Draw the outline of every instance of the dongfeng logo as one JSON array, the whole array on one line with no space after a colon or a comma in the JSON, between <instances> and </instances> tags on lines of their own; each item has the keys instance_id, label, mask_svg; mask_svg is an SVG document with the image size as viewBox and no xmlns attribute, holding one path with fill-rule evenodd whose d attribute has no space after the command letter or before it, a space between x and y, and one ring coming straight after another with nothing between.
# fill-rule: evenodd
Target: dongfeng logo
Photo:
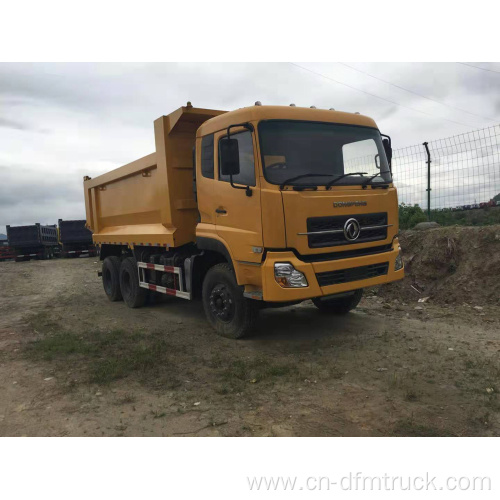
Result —
<instances>
[{"instance_id":1,"label":"dongfeng logo","mask_svg":"<svg viewBox=\"0 0 500 500\"><path fill-rule=\"evenodd\" d=\"M341 201L339 202L333 202L333 207L342 207L361 206L367 206L367 201L351 201L345 202Z\"/></svg>"},{"instance_id":2,"label":"dongfeng logo","mask_svg":"<svg viewBox=\"0 0 500 500\"><path fill-rule=\"evenodd\" d=\"M346 221L346 222L344 226L344 234L346 239L350 241L354 241L359 237L360 233L360 226L359 222L355 219L351 218Z\"/></svg>"}]
</instances>

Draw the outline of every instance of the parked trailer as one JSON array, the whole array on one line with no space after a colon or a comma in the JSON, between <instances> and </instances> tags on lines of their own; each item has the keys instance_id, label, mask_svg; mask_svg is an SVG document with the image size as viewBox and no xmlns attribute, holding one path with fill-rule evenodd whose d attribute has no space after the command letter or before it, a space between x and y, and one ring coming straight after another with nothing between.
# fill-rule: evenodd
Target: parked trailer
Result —
<instances>
[{"instance_id":1,"label":"parked trailer","mask_svg":"<svg viewBox=\"0 0 500 500\"><path fill-rule=\"evenodd\" d=\"M92 233L86 226L86 220L65 220L59 219L58 223L59 235L59 240L61 247L61 257L72 258L78 257L81 255L96 256L96 249L92 239Z\"/></svg>"},{"instance_id":2,"label":"parked trailer","mask_svg":"<svg viewBox=\"0 0 500 500\"><path fill-rule=\"evenodd\" d=\"M57 225L43 225L37 223L33 225L21 226L6 226L9 245L14 249L16 262L29 260L33 258L35 259L44 260L53 258L57 252L58 246Z\"/></svg>"},{"instance_id":3,"label":"parked trailer","mask_svg":"<svg viewBox=\"0 0 500 500\"><path fill-rule=\"evenodd\" d=\"M358 114L307 108L257 105L229 112L195 108L189 104L154 122L156 149L154 153L95 178L84 177L87 223L100 250L104 291L111 301L124 300L128 307L143 306L148 294L157 292L186 299L201 297L208 321L223 337L240 338L248 332L260 308L291 305L311 298L317 308L326 313L343 314L356 307L361 298L363 288L402 279L404 272L398 237L398 203L390 168L392 153L390 137L381 135L373 119Z\"/></svg>"}]
</instances>

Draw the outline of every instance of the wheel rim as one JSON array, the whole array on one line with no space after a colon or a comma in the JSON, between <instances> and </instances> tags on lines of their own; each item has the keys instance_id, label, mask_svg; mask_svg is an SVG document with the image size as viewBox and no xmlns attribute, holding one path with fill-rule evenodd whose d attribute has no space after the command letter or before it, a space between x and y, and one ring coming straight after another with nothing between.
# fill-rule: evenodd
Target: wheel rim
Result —
<instances>
[{"instance_id":1,"label":"wheel rim","mask_svg":"<svg viewBox=\"0 0 500 500\"><path fill-rule=\"evenodd\" d=\"M228 323L233 319L235 311L234 302L230 289L224 284L217 284L212 289L209 300L211 314L220 321Z\"/></svg>"}]
</instances>

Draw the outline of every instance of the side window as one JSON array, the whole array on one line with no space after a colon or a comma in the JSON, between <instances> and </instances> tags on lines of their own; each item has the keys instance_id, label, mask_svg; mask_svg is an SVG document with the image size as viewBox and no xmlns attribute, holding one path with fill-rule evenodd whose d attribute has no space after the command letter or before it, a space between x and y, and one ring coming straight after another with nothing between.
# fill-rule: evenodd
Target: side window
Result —
<instances>
[{"instance_id":1,"label":"side window","mask_svg":"<svg viewBox=\"0 0 500 500\"><path fill-rule=\"evenodd\" d=\"M254 156L252 134L250 131L246 131L235 134L231 134L231 138L238 140L239 151L240 171L238 175L233 176L233 182L239 184L251 186L255 186L255 173ZM228 175L222 175L220 171L220 146L219 149L219 180L227 182L231 182ZM221 137L219 141L219 146L222 141L226 140L226 137Z\"/></svg>"},{"instance_id":2,"label":"side window","mask_svg":"<svg viewBox=\"0 0 500 500\"><path fill-rule=\"evenodd\" d=\"M201 170L203 177L214 179L214 135L212 134L202 138L201 149Z\"/></svg>"}]
</instances>

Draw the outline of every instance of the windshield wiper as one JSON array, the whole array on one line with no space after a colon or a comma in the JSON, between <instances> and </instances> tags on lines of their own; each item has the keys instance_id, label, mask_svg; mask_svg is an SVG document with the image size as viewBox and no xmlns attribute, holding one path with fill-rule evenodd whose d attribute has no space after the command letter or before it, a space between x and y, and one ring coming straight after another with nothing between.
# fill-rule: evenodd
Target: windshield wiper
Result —
<instances>
[{"instance_id":1,"label":"windshield wiper","mask_svg":"<svg viewBox=\"0 0 500 500\"><path fill-rule=\"evenodd\" d=\"M379 172L378 173L374 175L369 177L366 181L361 184L362 187L366 187L367 185L371 184L371 181L377 177L381 176L382 174L383 173ZM380 183L378 183L379 186L383 185ZM387 185L387 182L386 183Z\"/></svg>"},{"instance_id":2,"label":"windshield wiper","mask_svg":"<svg viewBox=\"0 0 500 500\"><path fill-rule=\"evenodd\" d=\"M307 174L303 174L287 179L281 183L280 187L281 191L285 186L285 185L289 184L294 181L304 178L309 177L331 177L334 175L328 174L323 174L309 173Z\"/></svg>"},{"instance_id":3,"label":"windshield wiper","mask_svg":"<svg viewBox=\"0 0 500 500\"><path fill-rule=\"evenodd\" d=\"M379 171L378 173L374 175L369 177L366 181L361 184L362 186L366 186L371 183L372 180L377 177L381 175L381 174Z\"/></svg>"},{"instance_id":4,"label":"windshield wiper","mask_svg":"<svg viewBox=\"0 0 500 500\"><path fill-rule=\"evenodd\" d=\"M327 183L325 187L326 189L330 189L331 186L341 179L349 176L360 175L362 176L368 173L366 172L355 172L351 173L348 173L338 176L334 179Z\"/></svg>"}]
</instances>

